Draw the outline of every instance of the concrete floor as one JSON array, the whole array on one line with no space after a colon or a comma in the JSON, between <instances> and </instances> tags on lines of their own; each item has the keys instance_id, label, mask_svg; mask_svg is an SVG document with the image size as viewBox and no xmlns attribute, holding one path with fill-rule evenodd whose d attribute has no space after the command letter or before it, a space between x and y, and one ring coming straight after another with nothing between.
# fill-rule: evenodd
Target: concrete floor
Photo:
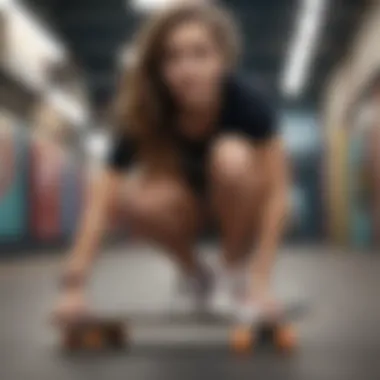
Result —
<instances>
[{"instance_id":1,"label":"concrete floor","mask_svg":"<svg viewBox=\"0 0 380 380\"><path fill-rule=\"evenodd\" d=\"M299 248L281 252L276 279L277 292L285 299L308 298L311 303L311 312L299 323L300 351L291 357L281 357L268 353L240 359L230 355L227 348L218 342L226 338L226 331L188 331L164 332L160 329L135 331L136 347L128 354L109 354L101 356L86 356L64 357L56 348L56 336L47 322L48 313L54 303L57 292L56 282L60 267L60 257L47 255L0 264L0 380L39 380L128 378L134 380L146 379L163 380L178 379L185 380L199 377L211 379L258 379L357 380L380 379L380 302L379 298L380 280L380 257L334 252L325 249ZM162 309L170 302L171 286L174 279L174 269L153 250L127 246L128 255L117 250L106 252L99 261L90 291L95 307L99 310L108 311ZM213 247L202 247L206 257L212 258Z\"/></svg>"}]
</instances>

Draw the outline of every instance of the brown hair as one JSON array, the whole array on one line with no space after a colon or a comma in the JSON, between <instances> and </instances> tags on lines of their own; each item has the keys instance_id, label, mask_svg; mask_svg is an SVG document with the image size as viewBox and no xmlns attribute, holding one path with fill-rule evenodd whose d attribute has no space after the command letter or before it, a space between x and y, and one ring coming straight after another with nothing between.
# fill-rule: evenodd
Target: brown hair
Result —
<instances>
[{"instance_id":1,"label":"brown hair","mask_svg":"<svg viewBox=\"0 0 380 380\"><path fill-rule=\"evenodd\" d=\"M156 13L146 24L137 36L135 44L136 59L131 68L127 68L122 82L116 105L117 123L122 130L138 139L145 151L149 151L155 158L168 148L171 139L171 117L174 111L173 103L167 91L160 78L159 69L163 51L163 44L168 34L181 23L193 20L205 23L210 29L216 41L225 55L226 60L233 67L238 57L239 39L235 29L235 25L229 13L218 6L197 3L173 7L162 12Z\"/></svg>"}]
</instances>

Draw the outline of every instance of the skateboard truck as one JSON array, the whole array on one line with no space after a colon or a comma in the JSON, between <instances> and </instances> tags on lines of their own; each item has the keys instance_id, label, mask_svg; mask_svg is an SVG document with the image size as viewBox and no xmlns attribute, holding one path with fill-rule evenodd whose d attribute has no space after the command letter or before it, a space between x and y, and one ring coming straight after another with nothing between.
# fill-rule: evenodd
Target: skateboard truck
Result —
<instances>
[{"instance_id":1,"label":"skateboard truck","mask_svg":"<svg viewBox=\"0 0 380 380\"><path fill-rule=\"evenodd\" d=\"M61 345L67 352L82 351L87 351L92 352L111 349L112 350L121 350L127 348L128 337L127 324L117 319L108 319L87 317L78 321L65 324L60 327L61 337Z\"/></svg>"},{"instance_id":2,"label":"skateboard truck","mask_svg":"<svg viewBox=\"0 0 380 380\"><path fill-rule=\"evenodd\" d=\"M251 351L258 347L274 348L283 353L291 353L297 346L297 334L292 322L304 315L307 310L306 304L300 303L296 303L286 307L281 316L272 321L261 318L258 315L250 320L249 318L243 317L239 326L233 330L231 337L231 346L236 353L243 354Z\"/></svg>"}]
</instances>

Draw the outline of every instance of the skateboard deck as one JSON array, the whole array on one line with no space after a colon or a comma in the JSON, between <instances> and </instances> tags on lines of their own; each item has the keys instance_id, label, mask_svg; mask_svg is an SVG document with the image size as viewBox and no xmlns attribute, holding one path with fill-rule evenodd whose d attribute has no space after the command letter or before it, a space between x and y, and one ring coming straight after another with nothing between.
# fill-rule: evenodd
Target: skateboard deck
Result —
<instances>
[{"instance_id":1,"label":"skateboard deck","mask_svg":"<svg viewBox=\"0 0 380 380\"><path fill-rule=\"evenodd\" d=\"M231 331L223 343L237 353L245 353L259 347L273 347L287 353L296 347L296 337L295 330L292 324L296 319L302 316L305 311L303 305L292 305L287 307L281 319L272 322L264 321L257 321L253 324L237 324L235 320L224 316L207 313L190 314L180 313L160 313L148 312L113 315L88 315L78 320L74 323L67 323L60 326L61 340L61 346L69 352L82 351L119 350L130 348L131 343L131 330L136 329L155 329L161 331L177 329L191 329L205 329L205 331ZM203 334L199 334L199 339L205 339Z\"/></svg>"}]
</instances>

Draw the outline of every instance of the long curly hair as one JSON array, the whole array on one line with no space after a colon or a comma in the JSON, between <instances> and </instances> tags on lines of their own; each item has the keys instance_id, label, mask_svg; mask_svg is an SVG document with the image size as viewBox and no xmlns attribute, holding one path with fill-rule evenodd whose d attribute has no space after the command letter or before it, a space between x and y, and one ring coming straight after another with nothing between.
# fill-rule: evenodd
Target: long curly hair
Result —
<instances>
[{"instance_id":1,"label":"long curly hair","mask_svg":"<svg viewBox=\"0 0 380 380\"><path fill-rule=\"evenodd\" d=\"M197 2L193 5L188 3L155 13L143 26L137 35L134 44L135 61L132 66L124 72L116 103L116 125L121 129L121 133L126 133L137 140L142 154L156 164L161 161L174 162L172 155L175 149L173 138L172 122L175 111L174 102L163 82L159 71L164 52L164 44L168 36L175 28L184 23L191 21L204 23L209 29L215 41L224 55L227 63L232 67L236 64L239 54L240 43L234 20L229 12L216 5L211 5Z\"/></svg>"}]
</instances>

